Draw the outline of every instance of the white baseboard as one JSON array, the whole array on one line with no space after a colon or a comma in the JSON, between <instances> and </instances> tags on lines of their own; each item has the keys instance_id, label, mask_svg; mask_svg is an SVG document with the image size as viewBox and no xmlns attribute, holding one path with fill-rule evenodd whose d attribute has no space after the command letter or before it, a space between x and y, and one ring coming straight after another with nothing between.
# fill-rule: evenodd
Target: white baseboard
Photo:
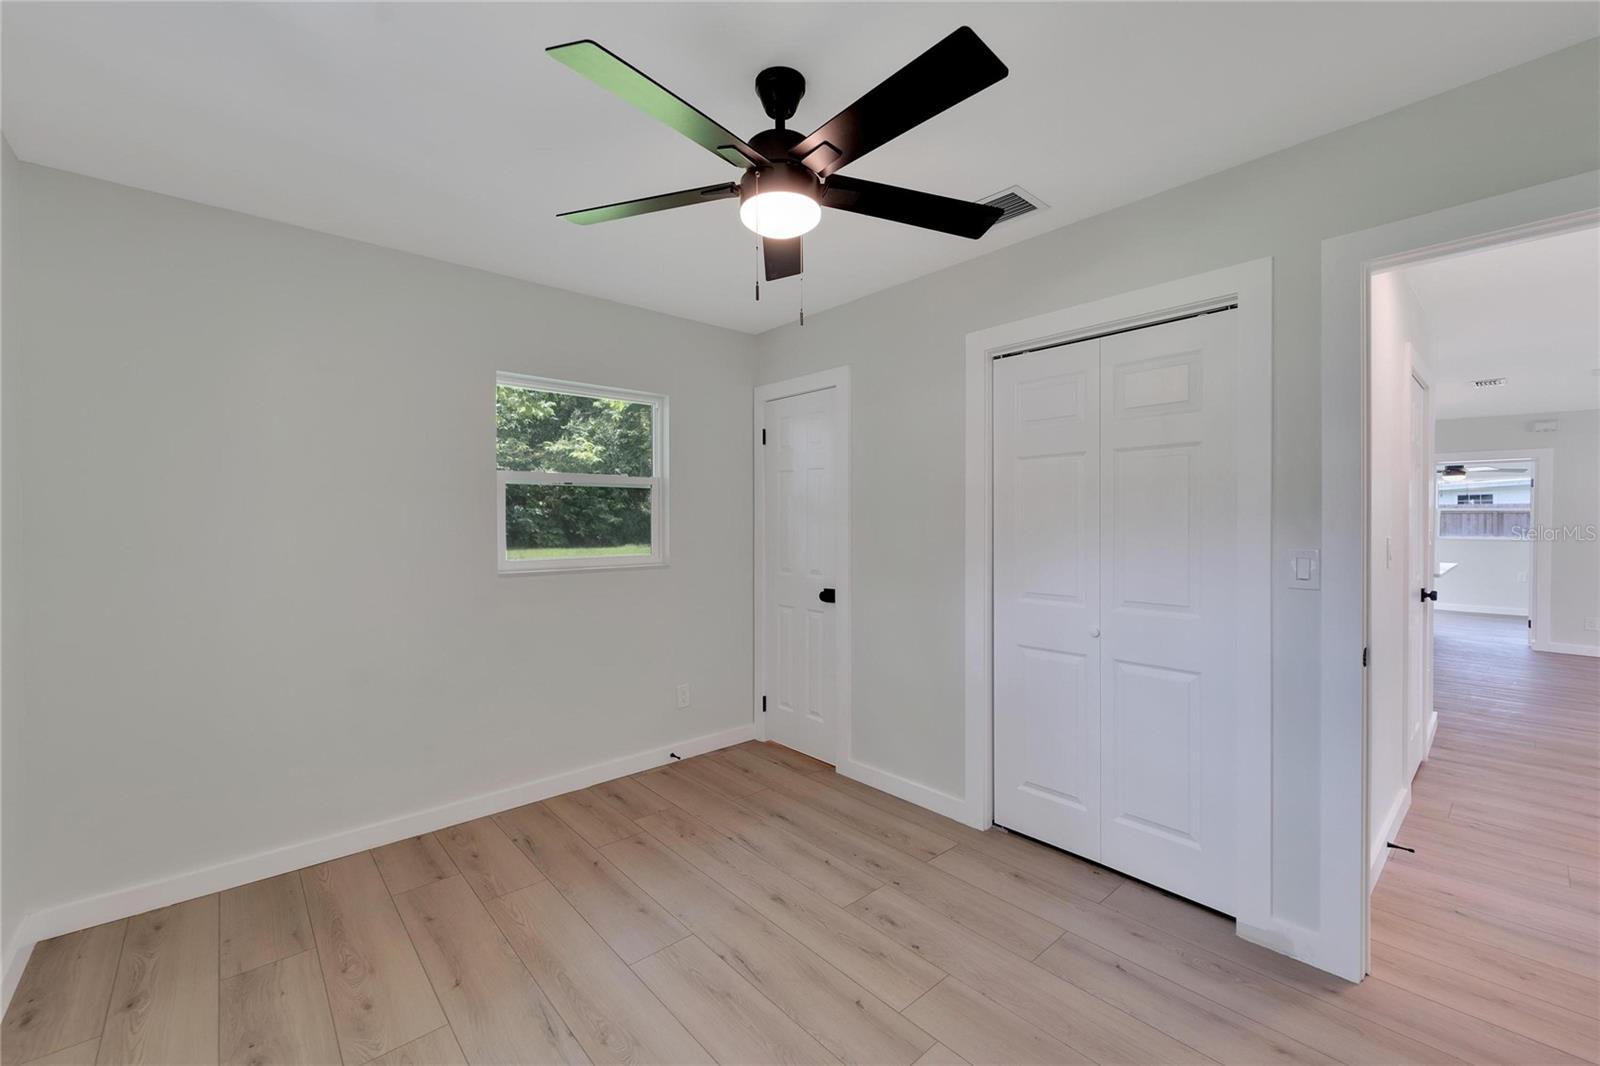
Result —
<instances>
[{"instance_id":1,"label":"white baseboard","mask_svg":"<svg viewBox=\"0 0 1600 1066\"><path fill-rule=\"evenodd\" d=\"M345 829L322 837L240 857L212 865L29 912L10 933L3 951L4 974L0 986L0 1013L7 1007L34 945L40 941L309 866L662 765L674 754L685 758L753 739L754 726L748 724L691 738L374 823Z\"/></svg>"},{"instance_id":2,"label":"white baseboard","mask_svg":"<svg viewBox=\"0 0 1600 1066\"><path fill-rule=\"evenodd\" d=\"M1600 646L1571 643L1540 641L1532 641L1531 647L1533 651L1561 654L1568 654L1592 657L1600 657Z\"/></svg>"},{"instance_id":3,"label":"white baseboard","mask_svg":"<svg viewBox=\"0 0 1600 1066\"><path fill-rule=\"evenodd\" d=\"M1435 611L1503 616L1527 617L1529 612L1527 607L1508 607L1455 604L1450 604L1439 602L1435 604Z\"/></svg>"},{"instance_id":4,"label":"white baseboard","mask_svg":"<svg viewBox=\"0 0 1600 1066\"><path fill-rule=\"evenodd\" d=\"M0 1014L9 1007L10 1001L38 938L27 936L28 923L25 917L18 925L5 945L3 960L3 971L0 975Z\"/></svg>"},{"instance_id":5,"label":"white baseboard","mask_svg":"<svg viewBox=\"0 0 1600 1066\"><path fill-rule=\"evenodd\" d=\"M1438 728L1439 719L1438 712L1435 710L1430 712L1427 726L1425 746L1423 757L1424 762L1431 753Z\"/></svg>"},{"instance_id":6,"label":"white baseboard","mask_svg":"<svg viewBox=\"0 0 1600 1066\"><path fill-rule=\"evenodd\" d=\"M966 800L885 770L852 759L842 760L835 770L840 774L956 821L967 823Z\"/></svg>"},{"instance_id":7,"label":"white baseboard","mask_svg":"<svg viewBox=\"0 0 1600 1066\"><path fill-rule=\"evenodd\" d=\"M1395 798L1372 842L1372 852L1369 856L1369 875L1367 888L1369 893L1375 886L1391 850L1387 845L1399 831L1411 803L1412 791L1409 782Z\"/></svg>"}]
</instances>

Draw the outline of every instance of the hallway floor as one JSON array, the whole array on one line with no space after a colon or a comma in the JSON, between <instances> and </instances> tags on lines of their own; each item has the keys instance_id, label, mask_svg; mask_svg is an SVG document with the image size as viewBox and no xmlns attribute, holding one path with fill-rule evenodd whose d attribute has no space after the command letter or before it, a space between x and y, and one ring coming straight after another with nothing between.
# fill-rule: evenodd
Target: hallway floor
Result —
<instances>
[{"instance_id":1,"label":"hallway floor","mask_svg":"<svg viewBox=\"0 0 1600 1066\"><path fill-rule=\"evenodd\" d=\"M1373 896L1371 978L1398 985L1590 1060L1600 1058L1600 888L1600 658L1533 652L1527 645L1526 619L1439 611L1435 616L1435 704L1440 720L1432 751L1413 782L1413 803L1395 842L1418 849L1414 855L1392 850Z\"/></svg>"}]
</instances>

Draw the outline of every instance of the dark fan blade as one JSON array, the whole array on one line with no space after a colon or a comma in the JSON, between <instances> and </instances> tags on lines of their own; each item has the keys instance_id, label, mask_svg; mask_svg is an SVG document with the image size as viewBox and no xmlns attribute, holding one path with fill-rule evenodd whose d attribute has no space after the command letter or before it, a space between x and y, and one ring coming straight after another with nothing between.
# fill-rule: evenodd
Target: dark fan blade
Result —
<instances>
[{"instance_id":1,"label":"dark fan blade","mask_svg":"<svg viewBox=\"0 0 1600 1066\"><path fill-rule=\"evenodd\" d=\"M739 195L739 187L730 183L685 190L564 213L557 216L581 225L589 225L708 201L735 198Z\"/></svg>"},{"instance_id":2,"label":"dark fan blade","mask_svg":"<svg viewBox=\"0 0 1600 1066\"><path fill-rule=\"evenodd\" d=\"M585 77L733 164L742 167L766 165L768 161L741 139L634 67L593 41L584 40L547 48L547 53Z\"/></svg>"},{"instance_id":3,"label":"dark fan blade","mask_svg":"<svg viewBox=\"0 0 1600 1066\"><path fill-rule=\"evenodd\" d=\"M821 202L825 206L973 239L981 238L1004 212L998 207L837 175L827 180Z\"/></svg>"},{"instance_id":4,"label":"dark fan blade","mask_svg":"<svg viewBox=\"0 0 1600 1066\"><path fill-rule=\"evenodd\" d=\"M762 245L766 280L773 281L801 274L803 270L802 237L786 239L777 239L763 238Z\"/></svg>"},{"instance_id":5,"label":"dark fan blade","mask_svg":"<svg viewBox=\"0 0 1600 1066\"><path fill-rule=\"evenodd\" d=\"M969 27L959 28L870 91L795 146L790 152L822 178L1007 76L1008 69Z\"/></svg>"}]
</instances>

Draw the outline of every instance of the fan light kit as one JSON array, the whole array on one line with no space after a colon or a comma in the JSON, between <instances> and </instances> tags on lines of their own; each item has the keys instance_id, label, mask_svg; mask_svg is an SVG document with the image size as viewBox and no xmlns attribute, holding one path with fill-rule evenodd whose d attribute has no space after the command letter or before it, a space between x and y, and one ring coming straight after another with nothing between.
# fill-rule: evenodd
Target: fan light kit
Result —
<instances>
[{"instance_id":1,"label":"fan light kit","mask_svg":"<svg viewBox=\"0 0 1600 1066\"><path fill-rule=\"evenodd\" d=\"M806 91L803 75L789 67L766 67L755 79L756 92L774 127L743 140L594 41L583 40L546 49L552 57L745 172L738 184L724 183L564 213L558 216L583 226L715 200L739 198L741 223L761 237L764 275L769 282L803 273L801 238L819 223L824 206L972 239L980 238L1003 214L1002 208L839 175L842 167L1008 76L1007 68L969 27L960 27L806 137L785 127Z\"/></svg>"}]
</instances>

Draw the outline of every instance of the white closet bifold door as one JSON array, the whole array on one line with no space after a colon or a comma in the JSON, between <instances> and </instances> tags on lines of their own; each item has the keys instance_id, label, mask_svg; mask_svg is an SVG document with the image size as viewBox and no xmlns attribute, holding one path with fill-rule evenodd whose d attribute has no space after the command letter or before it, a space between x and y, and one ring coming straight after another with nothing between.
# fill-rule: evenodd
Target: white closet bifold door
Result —
<instances>
[{"instance_id":1,"label":"white closet bifold door","mask_svg":"<svg viewBox=\"0 0 1600 1066\"><path fill-rule=\"evenodd\" d=\"M1225 912L1233 907L1233 634L1236 618L1235 460L1231 420L1237 312L1223 311L997 361L994 380L995 821Z\"/></svg>"}]
</instances>

